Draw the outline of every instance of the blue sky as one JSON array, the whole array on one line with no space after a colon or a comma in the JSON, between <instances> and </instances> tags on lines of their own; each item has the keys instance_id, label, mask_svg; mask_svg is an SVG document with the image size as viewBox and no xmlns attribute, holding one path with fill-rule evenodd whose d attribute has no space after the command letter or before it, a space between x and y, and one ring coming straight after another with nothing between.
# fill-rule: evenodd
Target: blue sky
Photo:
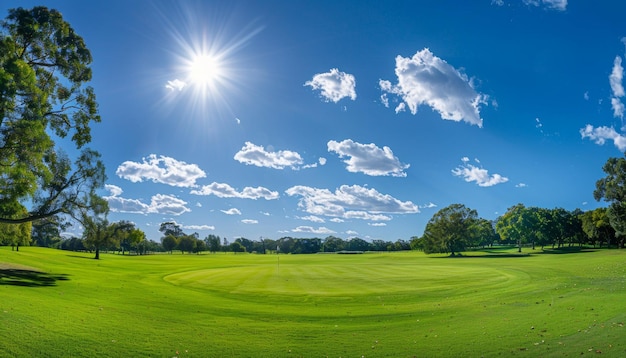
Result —
<instances>
[{"instance_id":1,"label":"blue sky","mask_svg":"<svg viewBox=\"0 0 626 358\"><path fill-rule=\"evenodd\" d=\"M428 221L437 210L457 202L477 210L480 217L495 219L516 203L540 207L590 210L605 204L593 200L593 191L605 160L625 152L623 65L626 54L626 27L623 21L626 2L557 0L405 1L37 1L3 1L6 8L43 5L60 10L93 52L93 81L103 122L94 126L92 147L102 153L107 169L107 186L100 194L109 199L111 220L132 220L154 240L160 239L159 223L174 220L187 232L233 238L327 237L397 240L421 235Z\"/></svg>"}]
</instances>

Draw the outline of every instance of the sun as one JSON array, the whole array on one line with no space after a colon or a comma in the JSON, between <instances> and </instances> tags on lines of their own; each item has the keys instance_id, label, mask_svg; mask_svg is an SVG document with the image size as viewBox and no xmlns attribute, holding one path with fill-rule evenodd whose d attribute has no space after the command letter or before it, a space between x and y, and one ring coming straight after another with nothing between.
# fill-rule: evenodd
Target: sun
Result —
<instances>
[{"instance_id":1,"label":"sun","mask_svg":"<svg viewBox=\"0 0 626 358\"><path fill-rule=\"evenodd\" d=\"M187 82L194 85L198 86L211 88L215 86L217 82L221 81L225 75L225 70L223 65L216 56L208 54L195 54L188 60L188 64L186 69L187 75Z\"/></svg>"}]
</instances>

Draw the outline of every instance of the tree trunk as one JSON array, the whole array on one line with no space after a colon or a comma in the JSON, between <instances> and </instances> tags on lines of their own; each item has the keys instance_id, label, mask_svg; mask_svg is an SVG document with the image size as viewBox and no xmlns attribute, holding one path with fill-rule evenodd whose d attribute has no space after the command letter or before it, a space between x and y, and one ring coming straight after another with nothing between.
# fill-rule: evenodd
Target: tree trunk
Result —
<instances>
[{"instance_id":1,"label":"tree trunk","mask_svg":"<svg viewBox=\"0 0 626 358\"><path fill-rule=\"evenodd\" d=\"M96 247L95 251L95 255L94 259L99 260L100 258L100 251L99 247Z\"/></svg>"}]
</instances>

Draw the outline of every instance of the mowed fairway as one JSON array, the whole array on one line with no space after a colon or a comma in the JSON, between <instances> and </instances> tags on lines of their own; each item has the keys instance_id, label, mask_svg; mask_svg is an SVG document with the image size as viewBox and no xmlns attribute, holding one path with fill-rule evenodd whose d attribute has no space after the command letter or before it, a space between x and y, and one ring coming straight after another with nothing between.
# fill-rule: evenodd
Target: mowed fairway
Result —
<instances>
[{"instance_id":1,"label":"mowed fairway","mask_svg":"<svg viewBox=\"0 0 626 358\"><path fill-rule=\"evenodd\" d=\"M230 254L123 256L105 253L98 262L92 255L24 246L18 253L3 246L0 250L0 356L101 357L437 357L523 356L534 357L594 355L626 357L626 251L606 250L564 254L536 254L520 257L500 257L494 256L451 258L425 255L417 252L352 255L266 255Z\"/></svg>"}]
</instances>

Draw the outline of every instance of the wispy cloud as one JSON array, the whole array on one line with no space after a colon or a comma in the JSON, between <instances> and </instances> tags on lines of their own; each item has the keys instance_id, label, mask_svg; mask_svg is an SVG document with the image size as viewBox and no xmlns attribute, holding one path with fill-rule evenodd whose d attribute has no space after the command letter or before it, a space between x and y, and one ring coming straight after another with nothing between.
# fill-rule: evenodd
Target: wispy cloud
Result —
<instances>
[{"instance_id":1,"label":"wispy cloud","mask_svg":"<svg viewBox=\"0 0 626 358\"><path fill-rule=\"evenodd\" d=\"M344 218L362 218L370 221L374 217L382 220L382 216L378 218L376 214L387 213L406 214L419 212L418 207L410 201L401 201L387 194L382 194L375 190L357 185L343 185L333 192L327 189L322 189L300 185L289 188L285 192L290 196L301 196L298 206L307 213L326 216Z\"/></svg>"},{"instance_id":2,"label":"wispy cloud","mask_svg":"<svg viewBox=\"0 0 626 358\"><path fill-rule=\"evenodd\" d=\"M427 203L429 204L421 205L419 207L420 209L424 209L433 208L437 207L437 205L431 202Z\"/></svg>"},{"instance_id":3,"label":"wispy cloud","mask_svg":"<svg viewBox=\"0 0 626 358\"><path fill-rule=\"evenodd\" d=\"M225 214L230 215L240 215L242 214L241 211L236 208L230 208L232 209L224 210L219 210Z\"/></svg>"},{"instance_id":4,"label":"wispy cloud","mask_svg":"<svg viewBox=\"0 0 626 358\"><path fill-rule=\"evenodd\" d=\"M150 203L145 203L137 199L128 199L120 196L123 192L120 187L113 185L106 185L105 189L109 190L111 195L102 197L107 201L112 212L143 214L151 214L172 215L177 216L192 211L187 206L187 202L172 195L158 194L151 197Z\"/></svg>"},{"instance_id":5,"label":"wispy cloud","mask_svg":"<svg viewBox=\"0 0 626 358\"><path fill-rule=\"evenodd\" d=\"M344 98L350 98L351 100L355 100L357 96L355 88L356 84L355 78L353 75L339 71L336 67L325 73L320 73L313 76L312 80L305 82L304 86L310 86L314 90L321 90L320 94L324 101L337 103Z\"/></svg>"},{"instance_id":6,"label":"wispy cloud","mask_svg":"<svg viewBox=\"0 0 626 358\"><path fill-rule=\"evenodd\" d=\"M488 96L477 92L474 88L473 80L469 79L466 75L432 53L429 48L417 52L412 58L397 56L395 73L398 79L398 84L394 85L389 81L380 79L379 84L383 94L383 102L388 104L387 93L400 96L404 102L400 103L396 108L396 112L402 111L407 105L412 114L416 114L420 105L426 105L437 111L443 120L464 121L482 127L483 120L480 116L480 106L487 103Z\"/></svg>"},{"instance_id":7,"label":"wispy cloud","mask_svg":"<svg viewBox=\"0 0 626 358\"><path fill-rule=\"evenodd\" d=\"M193 190L189 193L196 195L214 195L221 198L234 198L251 199L255 200L261 198L267 200L279 199L279 193L263 187L245 187L242 191L238 191L228 184L214 182L204 186L198 190Z\"/></svg>"},{"instance_id":8,"label":"wispy cloud","mask_svg":"<svg viewBox=\"0 0 626 358\"><path fill-rule=\"evenodd\" d=\"M164 86L168 89L172 91L177 91L179 92L183 90L186 87L187 83L178 79L175 79L171 81L167 81L167 84Z\"/></svg>"},{"instance_id":9,"label":"wispy cloud","mask_svg":"<svg viewBox=\"0 0 626 358\"><path fill-rule=\"evenodd\" d=\"M132 182L141 182L148 180L155 182L177 187L195 187L197 179L206 177L206 173L195 164L191 164L168 157L151 154L147 158L143 158L141 162L125 161L117 168L116 173L120 178L126 179Z\"/></svg>"},{"instance_id":10,"label":"wispy cloud","mask_svg":"<svg viewBox=\"0 0 626 358\"><path fill-rule=\"evenodd\" d=\"M322 227L314 228L310 226L298 226L291 231L294 232L302 233L323 234L332 234L336 232L332 230L325 227Z\"/></svg>"},{"instance_id":11,"label":"wispy cloud","mask_svg":"<svg viewBox=\"0 0 626 358\"><path fill-rule=\"evenodd\" d=\"M324 219L318 216L312 215L308 215L310 216L299 217L299 219L305 220L318 223L324 223L325 221Z\"/></svg>"},{"instance_id":12,"label":"wispy cloud","mask_svg":"<svg viewBox=\"0 0 626 358\"><path fill-rule=\"evenodd\" d=\"M619 56L615 56L614 63L611 74L609 76L609 80L612 92L611 104L614 112L614 116L618 118L624 118L624 113L625 108L620 98L625 96L624 88L622 83L624 72L622 65L622 58Z\"/></svg>"},{"instance_id":13,"label":"wispy cloud","mask_svg":"<svg viewBox=\"0 0 626 358\"><path fill-rule=\"evenodd\" d=\"M622 152L626 151L626 136L618 133L613 127L609 127L603 126L594 128L592 125L589 124L580 130L580 133L583 139L588 138L594 142L599 145L604 145L607 140L612 140L617 148Z\"/></svg>"},{"instance_id":14,"label":"wispy cloud","mask_svg":"<svg viewBox=\"0 0 626 358\"><path fill-rule=\"evenodd\" d=\"M202 231L215 230L215 226L209 225L182 225L183 230L184 229Z\"/></svg>"},{"instance_id":15,"label":"wispy cloud","mask_svg":"<svg viewBox=\"0 0 626 358\"><path fill-rule=\"evenodd\" d=\"M327 143L328 151L337 153L340 158L350 157L343 162L347 164L347 170L354 173L359 172L372 176L383 176L406 177L405 169L409 168L410 164L402 164L389 147L386 146L381 149L373 143L367 144L363 144L355 142L350 139L339 142L332 140Z\"/></svg>"},{"instance_id":16,"label":"wispy cloud","mask_svg":"<svg viewBox=\"0 0 626 358\"><path fill-rule=\"evenodd\" d=\"M567 7L568 1L569 0L523 0L526 5L529 5L539 7L544 7L550 9L561 11L565 11Z\"/></svg>"},{"instance_id":17,"label":"wispy cloud","mask_svg":"<svg viewBox=\"0 0 626 358\"><path fill-rule=\"evenodd\" d=\"M258 224L258 220L250 219L243 219L240 221L244 224Z\"/></svg>"},{"instance_id":18,"label":"wispy cloud","mask_svg":"<svg viewBox=\"0 0 626 358\"><path fill-rule=\"evenodd\" d=\"M469 159L466 157L462 158L463 164L452 170L452 174L455 176L462 177L467 182L476 182L479 186L484 187L488 187L507 182L509 179L498 174L489 175L488 170L469 164ZM476 161L478 164L479 162L477 159Z\"/></svg>"},{"instance_id":19,"label":"wispy cloud","mask_svg":"<svg viewBox=\"0 0 626 358\"><path fill-rule=\"evenodd\" d=\"M523 183L519 183L514 186L517 188L526 188L527 186L527 184Z\"/></svg>"}]
</instances>

